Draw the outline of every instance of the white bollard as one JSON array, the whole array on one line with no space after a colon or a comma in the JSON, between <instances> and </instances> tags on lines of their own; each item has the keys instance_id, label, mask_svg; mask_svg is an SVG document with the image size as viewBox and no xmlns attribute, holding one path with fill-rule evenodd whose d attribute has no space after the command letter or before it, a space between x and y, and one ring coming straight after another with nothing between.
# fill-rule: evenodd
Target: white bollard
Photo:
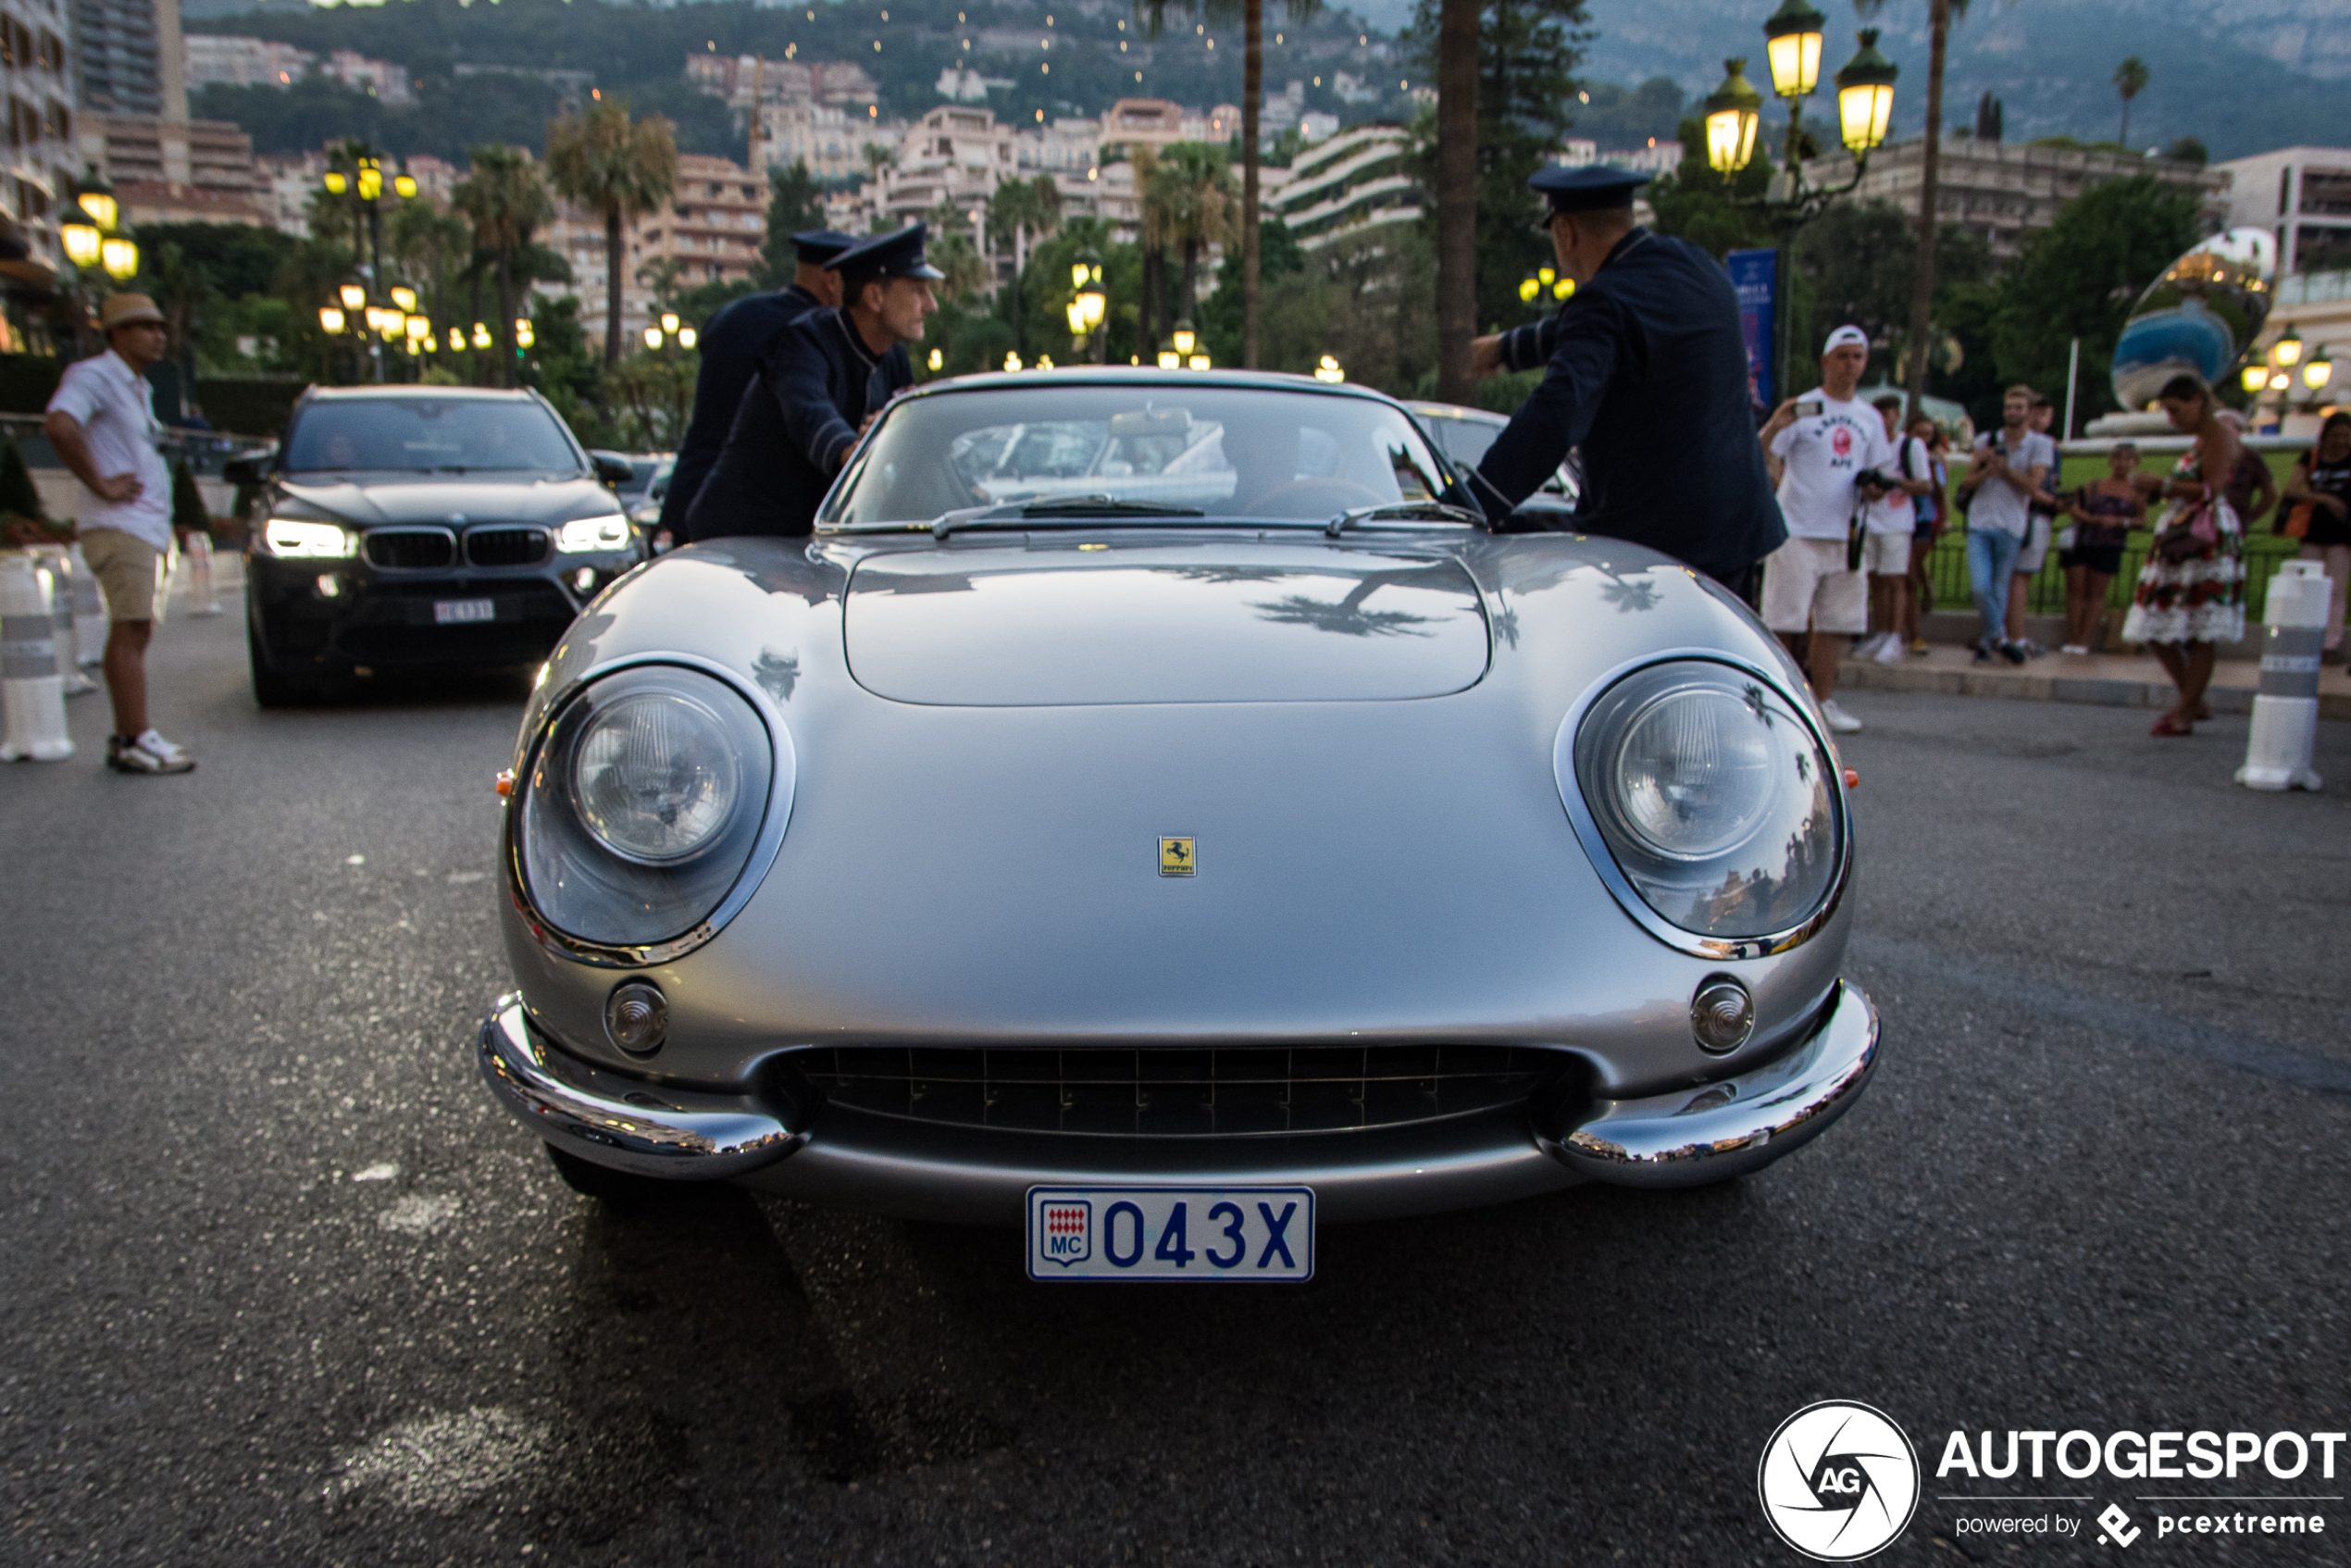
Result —
<instances>
[{"instance_id":1,"label":"white bollard","mask_svg":"<svg viewBox=\"0 0 2351 1568\"><path fill-rule=\"evenodd\" d=\"M99 586L79 543L71 547L73 603L75 620L75 661L81 666L101 663L110 627Z\"/></svg>"},{"instance_id":2,"label":"white bollard","mask_svg":"<svg viewBox=\"0 0 2351 1568\"><path fill-rule=\"evenodd\" d=\"M2235 781L2249 788L2271 791L2321 789L2321 779L2312 767L2323 633L2332 587L2321 563L2297 560L2283 562L2268 587L2260 686L2254 701L2246 762L2234 775Z\"/></svg>"},{"instance_id":3,"label":"white bollard","mask_svg":"<svg viewBox=\"0 0 2351 1568\"><path fill-rule=\"evenodd\" d=\"M0 740L0 761L56 761L72 756L75 748L68 733L50 603L50 576L25 554L0 557L0 710L5 712L5 740Z\"/></svg>"},{"instance_id":4,"label":"white bollard","mask_svg":"<svg viewBox=\"0 0 2351 1568\"><path fill-rule=\"evenodd\" d=\"M190 532L185 554L190 565L190 595L193 605L192 613L200 616L219 616L224 611L216 595L212 573L212 550L208 532L200 529Z\"/></svg>"},{"instance_id":5,"label":"white bollard","mask_svg":"<svg viewBox=\"0 0 2351 1568\"><path fill-rule=\"evenodd\" d=\"M97 690L97 684L81 671L75 653L76 638L72 597L72 557L63 546L44 545L33 547L34 559L44 565L51 579L50 599L59 671L64 682L64 694L69 697Z\"/></svg>"}]
</instances>

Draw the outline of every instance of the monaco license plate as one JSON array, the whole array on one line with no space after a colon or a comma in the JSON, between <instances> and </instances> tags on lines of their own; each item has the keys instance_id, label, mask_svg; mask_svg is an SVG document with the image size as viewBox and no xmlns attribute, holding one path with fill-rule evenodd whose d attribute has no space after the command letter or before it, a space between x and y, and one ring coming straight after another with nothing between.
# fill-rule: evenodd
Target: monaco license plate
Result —
<instances>
[{"instance_id":1,"label":"monaco license plate","mask_svg":"<svg viewBox=\"0 0 2351 1568\"><path fill-rule=\"evenodd\" d=\"M438 601L433 602L433 616L435 624L447 625L493 622L496 617L494 599L486 598Z\"/></svg>"},{"instance_id":2,"label":"monaco license plate","mask_svg":"<svg viewBox=\"0 0 2351 1568\"><path fill-rule=\"evenodd\" d=\"M1312 1277L1315 1201L1308 1187L1035 1187L1026 1194L1027 1271L1032 1279L1301 1283Z\"/></svg>"}]
</instances>

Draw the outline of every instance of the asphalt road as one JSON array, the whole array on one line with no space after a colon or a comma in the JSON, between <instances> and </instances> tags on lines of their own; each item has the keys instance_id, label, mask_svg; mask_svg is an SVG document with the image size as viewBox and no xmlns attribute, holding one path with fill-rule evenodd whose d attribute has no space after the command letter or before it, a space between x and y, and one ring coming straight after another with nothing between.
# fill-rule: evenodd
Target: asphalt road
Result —
<instances>
[{"instance_id":1,"label":"asphalt road","mask_svg":"<svg viewBox=\"0 0 2351 1568\"><path fill-rule=\"evenodd\" d=\"M1056 1289L1026 1284L1010 1236L884 1222L711 1188L620 1213L573 1197L475 1080L468 1041L504 975L491 933L492 793L521 697L513 679L394 691L339 709L262 715L249 701L236 617L168 624L157 639L157 720L203 759L189 778L120 779L102 771L103 696L74 701L79 759L0 770L0 1561L21 1563L1437 1564L1794 1562L1758 1509L1757 1457L1785 1415L1825 1397L1868 1400L1903 1423L1931 1468L1950 1429L2351 1428L2343 1214L2349 1206L2351 726L2321 727L2325 796L2258 796L2231 787L2245 721L2154 741L2140 711L1857 693L1861 917L1850 970L1883 1007L1888 1051L1871 1092L1826 1138L1752 1179L1668 1196L1597 1188L1465 1215L1325 1231L1318 1279L1300 1290ZM1889 1562L2113 1560L2095 1543L1968 1537L1934 1482ZM2320 1539L2138 1540L2130 1560L2292 1563L2351 1558L2351 1510ZM2262 1482L2171 1489L2344 1493L2351 1485ZM2125 1502L2145 1482L2070 1488Z\"/></svg>"}]
</instances>

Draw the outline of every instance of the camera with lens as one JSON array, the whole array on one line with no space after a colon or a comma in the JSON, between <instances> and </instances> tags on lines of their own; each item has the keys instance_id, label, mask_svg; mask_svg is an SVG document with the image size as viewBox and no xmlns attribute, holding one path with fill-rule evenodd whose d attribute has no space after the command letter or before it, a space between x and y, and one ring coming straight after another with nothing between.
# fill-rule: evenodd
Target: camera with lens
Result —
<instances>
[{"instance_id":1,"label":"camera with lens","mask_svg":"<svg viewBox=\"0 0 2351 1568\"><path fill-rule=\"evenodd\" d=\"M1901 489L1902 480L1897 476L1891 476L1873 468L1867 468L1857 472L1853 480L1857 488L1872 486L1889 492Z\"/></svg>"}]
</instances>

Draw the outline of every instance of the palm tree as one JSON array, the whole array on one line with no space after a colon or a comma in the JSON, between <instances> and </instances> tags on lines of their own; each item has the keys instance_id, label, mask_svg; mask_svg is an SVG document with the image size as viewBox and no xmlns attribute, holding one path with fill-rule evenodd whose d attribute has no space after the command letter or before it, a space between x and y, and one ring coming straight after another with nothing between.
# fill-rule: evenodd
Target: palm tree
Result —
<instances>
[{"instance_id":1,"label":"palm tree","mask_svg":"<svg viewBox=\"0 0 2351 1568\"><path fill-rule=\"evenodd\" d=\"M1437 200L1437 399L1464 404L1474 401L1469 377L1470 346L1475 331L1475 271L1479 26L1483 0L1442 0L1439 10Z\"/></svg>"},{"instance_id":2,"label":"palm tree","mask_svg":"<svg viewBox=\"0 0 2351 1568\"><path fill-rule=\"evenodd\" d=\"M1001 181L988 204L989 228L998 235L1011 235L1014 246L1013 304L1015 351L1025 352L1025 271L1030 237L1040 238L1058 228L1061 218L1061 196L1058 185L1049 174L1027 180L1010 179Z\"/></svg>"},{"instance_id":3,"label":"palm tree","mask_svg":"<svg viewBox=\"0 0 2351 1568\"><path fill-rule=\"evenodd\" d=\"M2120 143L2127 150L2129 145L2128 124L2132 101L2146 87L2150 79L2150 68L2140 57L2134 56L2124 58L2111 79L2122 100Z\"/></svg>"},{"instance_id":4,"label":"palm tree","mask_svg":"<svg viewBox=\"0 0 2351 1568\"><path fill-rule=\"evenodd\" d=\"M601 212L605 225L607 273L604 360L608 368L619 363L621 344L625 223L657 209L675 189L678 162L673 123L658 115L632 123L625 104L615 101L593 104L584 115L566 115L549 123L547 173L555 190L567 199Z\"/></svg>"},{"instance_id":5,"label":"palm tree","mask_svg":"<svg viewBox=\"0 0 2351 1568\"><path fill-rule=\"evenodd\" d=\"M1263 0L1138 0L1137 9L1152 39L1159 35L1171 2L1188 16L1200 9L1212 18L1229 21L1237 12L1242 22L1244 37L1244 90L1242 103L1242 176L1239 196L1239 239L1242 264L1243 329L1243 367L1257 367L1260 317L1261 125L1263 56ZM1320 0L1284 0L1285 9L1292 24L1304 23L1320 11Z\"/></svg>"},{"instance_id":6,"label":"palm tree","mask_svg":"<svg viewBox=\"0 0 2351 1568\"><path fill-rule=\"evenodd\" d=\"M1174 238L1169 211L1161 199L1164 191L1158 178L1159 164L1155 148L1142 144L1130 149L1134 188L1138 207L1141 256L1138 321L1138 339L1136 353L1143 364L1152 363L1169 320L1165 294L1165 250Z\"/></svg>"},{"instance_id":7,"label":"palm tree","mask_svg":"<svg viewBox=\"0 0 2351 1568\"><path fill-rule=\"evenodd\" d=\"M477 251L486 254L495 271L500 314L497 335L502 349L497 384L511 385L513 380L513 339L517 264L533 246L533 235L554 218L554 205L539 169L528 151L487 143L470 150L468 177L452 191L452 207L472 223Z\"/></svg>"},{"instance_id":8,"label":"palm tree","mask_svg":"<svg viewBox=\"0 0 2351 1568\"><path fill-rule=\"evenodd\" d=\"M1909 356L1906 379L1907 405L1904 421L1916 418L1924 398L1928 367L1935 243L1938 230L1937 185L1940 132L1948 35L1951 23L1965 17L1970 0L1929 0L1930 61L1922 162L1917 248L1908 341L1914 350ZM1885 0L1856 0L1856 11L1865 18L1875 16Z\"/></svg>"},{"instance_id":9,"label":"palm tree","mask_svg":"<svg viewBox=\"0 0 2351 1568\"><path fill-rule=\"evenodd\" d=\"M1162 210L1169 237L1181 250L1180 317L1197 319L1198 257L1206 244L1232 245L1238 238L1239 196L1223 149L1198 143L1178 143L1166 147L1152 173L1153 196Z\"/></svg>"}]
</instances>

